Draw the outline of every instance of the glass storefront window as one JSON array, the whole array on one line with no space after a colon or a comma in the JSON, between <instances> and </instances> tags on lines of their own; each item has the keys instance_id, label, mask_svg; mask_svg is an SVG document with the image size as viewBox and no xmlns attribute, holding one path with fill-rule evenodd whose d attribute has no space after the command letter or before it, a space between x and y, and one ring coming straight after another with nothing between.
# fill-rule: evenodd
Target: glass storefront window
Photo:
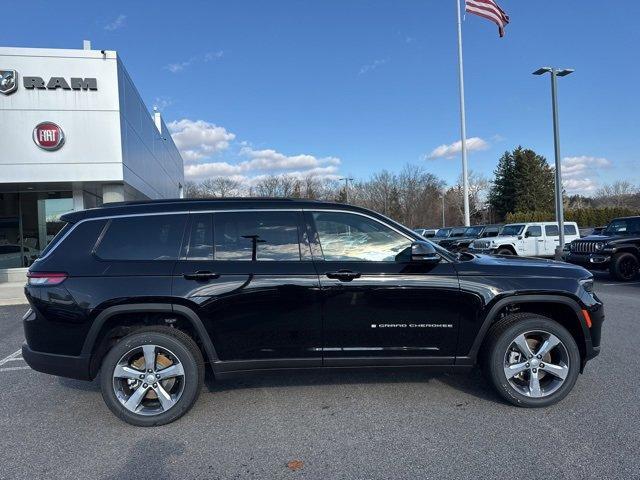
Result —
<instances>
[{"instance_id":1,"label":"glass storefront window","mask_svg":"<svg viewBox=\"0 0 640 480\"><path fill-rule=\"evenodd\" d=\"M24 192L12 193L0 193L0 269L26 267L30 266L40 253L62 227L59 216L73 210L73 201L71 197L71 192Z\"/></svg>"}]
</instances>

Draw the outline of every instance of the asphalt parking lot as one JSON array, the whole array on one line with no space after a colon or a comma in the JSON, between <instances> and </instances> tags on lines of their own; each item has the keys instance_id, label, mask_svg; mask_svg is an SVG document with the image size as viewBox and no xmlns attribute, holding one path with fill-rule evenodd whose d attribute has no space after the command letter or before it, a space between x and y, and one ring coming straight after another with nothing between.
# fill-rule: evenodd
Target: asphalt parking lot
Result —
<instances>
[{"instance_id":1,"label":"asphalt parking lot","mask_svg":"<svg viewBox=\"0 0 640 480\"><path fill-rule=\"evenodd\" d=\"M570 396L556 406L541 410L518 409L503 403L476 371L468 375L430 374L420 371L381 371L284 374L248 377L217 383L209 380L193 411L172 425L149 429L131 427L118 420L103 404L97 384L57 378L31 371L17 353L23 340L21 317L27 306L0 307L0 456L0 478L179 478L183 479L274 478L363 479L442 478L640 478L640 358L637 353L640 336L640 282L620 285L601 275L595 289L606 305L602 354L589 364ZM295 472L286 465L293 459L303 463Z\"/></svg>"}]
</instances>

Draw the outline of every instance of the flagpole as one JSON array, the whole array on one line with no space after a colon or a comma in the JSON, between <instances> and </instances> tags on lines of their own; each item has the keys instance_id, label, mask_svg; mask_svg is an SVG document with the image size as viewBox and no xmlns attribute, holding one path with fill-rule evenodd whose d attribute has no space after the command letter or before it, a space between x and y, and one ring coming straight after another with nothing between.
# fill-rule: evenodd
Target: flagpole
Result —
<instances>
[{"instance_id":1,"label":"flagpole","mask_svg":"<svg viewBox=\"0 0 640 480\"><path fill-rule=\"evenodd\" d=\"M463 185L464 219L465 226L470 226L469 201L468 168L466 138L465 98L464 89L464 76L463 63L462 40L462 28L461 15L460 0L455 0L457 8L457 24L458 44L459 76L460 115L461 119L461 143L462 163Z\"/></svg>"}]
</instances>

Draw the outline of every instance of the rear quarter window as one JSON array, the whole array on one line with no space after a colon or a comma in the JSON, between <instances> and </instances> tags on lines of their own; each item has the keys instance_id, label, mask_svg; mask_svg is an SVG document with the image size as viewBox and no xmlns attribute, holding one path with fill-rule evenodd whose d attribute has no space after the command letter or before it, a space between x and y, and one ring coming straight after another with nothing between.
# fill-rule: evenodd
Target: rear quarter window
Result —
<instances>
[{"instance_id":1,"label":"rear quarter window","mask_svg":"<svg viewBox=\"0 0 640 480\"><path fill-rule=\"evenodd\" d=\"M143 261L176 260L178 257L187 217L185 214L175 214L173 215L154 215L114 218L109 221L95 249L96 256L104 260L134 260Z\"/></svg>"}]
</instances>

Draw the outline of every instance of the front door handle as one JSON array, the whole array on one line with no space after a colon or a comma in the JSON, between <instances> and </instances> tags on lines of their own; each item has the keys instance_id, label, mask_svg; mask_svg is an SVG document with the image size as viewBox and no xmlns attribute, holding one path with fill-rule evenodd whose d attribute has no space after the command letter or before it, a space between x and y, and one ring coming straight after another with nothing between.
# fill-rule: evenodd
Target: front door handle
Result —
<instances>
[{"instance_id":1,"label":"front door handle","mask_svg":"<svg viewBox=\"0 0 640 480\"><path fill-rule=\"evenodd\" d=\"M219 278L220 276L219 274L208 271L204 271L200 270L193 273L184 273L183 276L185 279L190 280L204 281Z\"/></svg>"},{"instance_id":2,"label":"front door handle","mask_svg":"<svg viewBox=\"0 0 640 480\"><path fill-rule=\"evenodd\" d=\"M334 272L328 272L325 274L327 278L333 279L337 279L344 282L348 282L360 277L361 273L348 270L341 270Z\"/></svg>"}]
</instances>

